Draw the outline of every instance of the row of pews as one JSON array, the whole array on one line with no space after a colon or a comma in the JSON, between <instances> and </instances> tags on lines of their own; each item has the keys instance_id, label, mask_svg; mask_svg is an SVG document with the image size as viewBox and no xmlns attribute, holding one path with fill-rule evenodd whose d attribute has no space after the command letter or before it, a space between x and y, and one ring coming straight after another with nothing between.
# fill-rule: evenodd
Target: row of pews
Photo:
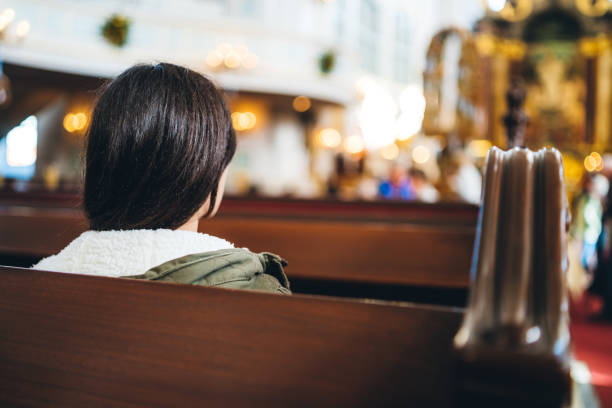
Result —
<instances>
[{"instance_id":1,"label":"row of pews","mask_svg":"<svg viewBox=\"0 0 612 408\"><path fill-rule=\"evenodd\" d=\"M416 205L407 212L405 206L375 204L348 215L342 203L311 203L305 213L300 201L226 200L218 217L201 223L201 231L228 238L255 251L275 251L290 261L286 271L295 290L304 287L306 292L289 297L229 290L49 273L12 268L2 268L0 320L6 329L0 344L0 404L83 406L223 406L406 406L452 406L452 351L448 343L458 329L462 318L461 309L437 306L339 299L356 286L466 288L477 209L469 206L442 208ZM29 261L54 253L87 228L85 221L73 198L50 206L46 197L21 197L0 208L0 252L8 259L20 257ZM312 296L307 289L331 286L335 297ZM459 214L448 221L448 213L454 210Z\"/></svg>"},{"instance_id":2,"label":"row of pews","mask_svg":"<svg viewBox=\"0 0 612 408\"><path fill-rule=\"evenodd\" d=\"M550 214L540 226L561 235L563 182L546 187L551 179L559 181L560 158L552 152L521 160L521 151L503 154L494 151L490 156L484 203L476 235L476 211L470 207L401 206L352 208L314 202L305 216L300 210L301 203L288 203L272 212L251 213L256 206L229 201L220 217L202 224L206 232L226 237L249 249L277 252L289 260L288 275L293 282L328 284L348 299L304 293L289 296L46 272L10 267L0 268L0 405L5 406L303 406L502 406L557 407L570 405L569 348L553 349L559 336L547 328L554 326L561 332L566 322L553 326L564 304L552 282L564 274L562 265L537 257L535 246L507 245L518 225L540 216L545 202ZM36 257L53 253L85 228L78 209L14 203L0 208L0 252L7 257ZM473 281L478 287L471 293L466 309L444 305L444 291L427 304L351 298L351 285L428 290L466 290L475 236L477 245ZM535 184L544 182L546 193L521 196L519 210L512 205L514 193L533 191ZM555 240L553 235L540 236L526 228L523 237L533 244L535 237ZM560 261L561 251L546 251L546 255ZM547 279L537 277L541 268L547 271ZM537 258L538 268L530 268Z\"/></svg>"},{"instance_id":3,"label":"row of pews","mask_svg":"<svg viewBox=\"0 0 612 408\"><path fill-rule=\"evenodd\" d=\"M246 247L255 252L269 251L280 255L288 261L287 273L292 283L292 290L297 293L357 297L370 297L392 300L406 300L460 306L465 303L478 207L470 205L442 205L387 203L306 202L290 200L236 199L224 199L219 216L200 223L200 231L225 238L239 247ZM21 266L32 265L38 258L56 253L87 228L87 223L78 205L78 196L41 194L17 195L0 194L0 239L0 263Z\"/></svg>"}]
</instances>

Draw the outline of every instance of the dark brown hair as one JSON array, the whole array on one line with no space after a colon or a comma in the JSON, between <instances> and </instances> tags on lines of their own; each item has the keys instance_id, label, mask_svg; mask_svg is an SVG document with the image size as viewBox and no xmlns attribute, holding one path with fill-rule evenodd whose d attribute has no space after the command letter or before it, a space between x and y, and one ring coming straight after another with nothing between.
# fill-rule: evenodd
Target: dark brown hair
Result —
<instances>
[{"instance_id":1,"label":"dark brown hair","mask_svg":"<svg viewBox=\"0 0 612 408\"><path fill-rule=\"evenodd\" d=\"M210 196L209 214L213 211L220 177L234 155L236 144L231 118L222 96L212 83L202 75L186 68L166 63L154 65L137 65L125 71L104 88L94 109L88 135L85 164L84 208L92 230L154 229L161 228L176 229L188 221Z\"/></svg>"}]
</instances>

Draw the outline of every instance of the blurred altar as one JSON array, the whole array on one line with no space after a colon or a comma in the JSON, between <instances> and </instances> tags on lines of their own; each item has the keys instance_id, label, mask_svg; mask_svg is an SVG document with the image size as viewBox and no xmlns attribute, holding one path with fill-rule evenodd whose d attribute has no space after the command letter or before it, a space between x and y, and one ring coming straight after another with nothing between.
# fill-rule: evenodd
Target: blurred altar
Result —
<instances>
[{"instance_id":1,"label":"blurred altar","mask_svg":"<svg viewBox=\"0 0 612 408\"><path fill-rule=\"evenodd\" d=\"M515 118L525 127L522 144L532 148L552 145L563 151L570 196L579 196L588 178L609 171L612 100L611 2L607 0L440 0L423 2L391 0L182 0L173 2L142 0L97 2L93 0L1 0L0 5L0 58L4 64L0 85L0 185L4 192L78 192L82 172L81 153L96 89L131 64L167 61L188 66L211 77L225 91L238 137L238 150L230 168L227 189L228 195L309 199L436 201L480 202L482 160L491 145L509 147L507 118ZM508 106L507 92L519 93L519 107ZM599 179L600 196L608 188Z\"/></svg>"}]
</instances>

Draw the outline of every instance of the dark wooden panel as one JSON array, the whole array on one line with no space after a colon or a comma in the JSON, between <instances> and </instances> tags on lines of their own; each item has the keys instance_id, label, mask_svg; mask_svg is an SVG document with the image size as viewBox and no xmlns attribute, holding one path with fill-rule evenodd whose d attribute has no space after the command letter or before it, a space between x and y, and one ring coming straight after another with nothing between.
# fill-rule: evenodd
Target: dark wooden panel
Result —
<instances>
[{"instance_id":1,"label":"dark wooden panel","mask_svg":"<svg viewBox=\"0 0 612 408\"><path fill-rule=\"evenodd\" d=\"M268 251L277 253L286 258L289 263L287 270L289 276L377 283L455 287L467 287L469 279L469 270L473 245L474 227L431 227L376 222L358 223L287 220L227 219L218 218L200 223L201 230L232 240L238 246L244 246L255 251Z\"/></svg>"},{"instance_id":2,"label":"dark wooden panel","mask_svg":"<svg viewBox=\"0 0 612 408\"><path fill-rule=\"evenodd\" d=\"M88 224L81 211L66 209L50 209L26 207L0 207L0 253L11 255L30 255L43 257L56 253L87 229Z\"/></svg>"},{"instance_id":3,"label":"dark wooden panel","mask_svg":"<svg viewBox=\"0 0 612 408\"><path fill-rule=\"evenodd\" d=\"M439 407L449 406L451 398L451 342L462 314L451 309L418 307L410 305L369 303L299 296L288 296L210 288L0 268L0 404L4 406L120 407L201 406L416 406Z\"/></svg>"},{"instance_id":4,"label":"dark wooden panel","mask_svg":"<svg viewBox=\"0 0 612 408\"><path fill-rule=\"evenodd\" d=\"M463 226L430 226L383 222L359 222L223 216L201 222L199 230L228 239L235 244L258 252L267 251L277 253L289 261L287 272L289 277L371 283L460 288L467 287L475 227ZM6 207L0 209L0 253L12 255L29 255L46 256L57 252L87 228L87 224L81 212L77 210L41 208Z\"/></svg>"},{"instance_id":5,"label":"dark wooden panel","mask_svg":"<svg viewBox=\"0 0 612 408\"><path fill-rule=\"evenodd\" d=\"M364 221L383 221L393 223L408 223L417 225L458 226L475 226L479 207L471 204L442 202L433 204L418 202L388 201L351 201L327 200L310 200L252 197L231 197L225 197L217 217L236 216L253 218L327 220ZM5 206L79 209L82 201L81 195L76 192L49 192L43 185L28 185L28 192L16 192L9 190L0 190L0 203Z\"/></svg>"}]
</instances>

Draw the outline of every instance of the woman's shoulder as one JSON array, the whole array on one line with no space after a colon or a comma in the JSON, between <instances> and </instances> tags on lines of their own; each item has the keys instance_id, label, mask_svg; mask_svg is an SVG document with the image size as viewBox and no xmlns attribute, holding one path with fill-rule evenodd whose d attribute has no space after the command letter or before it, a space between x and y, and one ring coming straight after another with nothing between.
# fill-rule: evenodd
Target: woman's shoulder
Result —
<instances>
[{"instance_id":1,"label":"woman's shoulder","mask_svg":"<svg viewBox=\"0 0 612 408\"><path fill-rule=\"evenodd\" d=\"M214 251L190 254L169 261L150 269L145 274L129 277L133 278L156 281L242 289L260 290L283 293L290 293L288 280L283 269L287 264L281 257L270 253L254 253L244 248L227 248Z\"/></svg>"}]
</instances>

